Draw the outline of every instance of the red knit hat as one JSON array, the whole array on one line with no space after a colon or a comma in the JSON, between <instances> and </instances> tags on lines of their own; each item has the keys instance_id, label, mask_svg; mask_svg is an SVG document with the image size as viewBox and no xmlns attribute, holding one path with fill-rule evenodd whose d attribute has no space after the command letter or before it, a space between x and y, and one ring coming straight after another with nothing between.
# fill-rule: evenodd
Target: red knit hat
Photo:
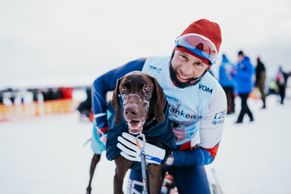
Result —
<instances>
[{"instance_id":1,"label":"red knit hat","mask_svg":"<svg viewBox=\"0 0 291 194\"><path fill-rule=\"evenodd\" d=\"M210 40L215 46L217 50L218 53L219 51L222 40L221 36L221 32L219 24L216 23L208 20L206 19L201 19L196 21L195 21L188 26L182 33L180 36L191 33L195 33L204 36ZM176 47L176 50L179 50L183 52L187 52L187 53L192 55L200 59L204 62L206 61L208 63L210 62L206 59L202 57L201 57L187 49L183 47Z\"/></svg>"}]
</instances>

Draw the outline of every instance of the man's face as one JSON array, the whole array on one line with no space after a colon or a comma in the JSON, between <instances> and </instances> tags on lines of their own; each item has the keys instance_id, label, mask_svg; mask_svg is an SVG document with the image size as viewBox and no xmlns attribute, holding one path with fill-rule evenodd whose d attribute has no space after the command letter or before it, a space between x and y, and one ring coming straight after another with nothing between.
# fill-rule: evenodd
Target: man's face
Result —
<instances>
[{"instance_id":1,"label":"man's face","mask_svg":"<svg viewBox=\"0 0 291 194\"><path fill-rule=\"evenodd\" d=\"M176 74L176 77L180 82L184 83L192 79L193 78L197 78L201 76L209 67L209 65L205 63L204 63L198 58L187 53L178 50L174 50L174 55L172 59L172 66Z\"/></svg>"},{"instance_id":2,"label":"man's face","mask_svg":"<svg viewBox=\"0 0 291 194\"><path fill-rule=\"evenodd\" d=\"M238 62L242 62L244 58L244 56L242 55L238 55Z\"/></svg>"}]
</instances>

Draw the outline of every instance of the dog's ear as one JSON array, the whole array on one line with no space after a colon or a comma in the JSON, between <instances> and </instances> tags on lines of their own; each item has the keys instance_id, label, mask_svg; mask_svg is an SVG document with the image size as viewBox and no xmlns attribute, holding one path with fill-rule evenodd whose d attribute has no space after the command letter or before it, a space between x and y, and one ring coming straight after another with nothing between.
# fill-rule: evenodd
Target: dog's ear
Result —
<instances>
[{"instance_id":1,"label":"dog's ear","mask_svg":"<svg viewBox=\"0 0 291 194\"><path fill-rule=\"evenodd\" d=\"M117 123L121 121L121 111L119 101L119 86L121 82L122 78L121 78L116 81L116 85L115 89L113 93L112 101L112 105L115 111L115 122L117 122Z\"/></svg>"},{"instance_id":2,"label":"dog's ear","mask_svg":"<svg viewBox=\"0 0 291 194\"><path fill-rule=\"evenodd\" d=\"M152 107L154 112L154 116L157 120L158 121L163 121L165 117L164 112L164 111L166 104L166 99L164 93L162 89L156 80L157 79L152 78L154 86L153 95L151 102L151 107Z\"/></svg>"}]
</instances>

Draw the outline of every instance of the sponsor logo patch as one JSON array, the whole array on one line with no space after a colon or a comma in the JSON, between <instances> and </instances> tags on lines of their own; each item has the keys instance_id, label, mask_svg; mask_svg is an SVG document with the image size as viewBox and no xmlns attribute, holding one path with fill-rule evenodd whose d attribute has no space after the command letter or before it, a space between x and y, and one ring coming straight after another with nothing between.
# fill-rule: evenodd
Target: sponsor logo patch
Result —
<instances>
[{"instance_id":1,"label":"sponsor logo patch","mask_svg":"<svg viewBox=\"0 0 291 194\"><path fill-rule=\"evenodd\" d=\"M173 107L175 106L170 105L169 111L173 114L177 116L182 117L188 119L196 119L200 118L200 117L194 114L189 113L185 112L183 112L185 111L180 109Z\"/></svg>"},{"instance_id":2,"label":"sponsor logo patch","mask_svg":"<svg viewBox=\"0 0 291 194\"><path fill-rule=\"evenodd\" d=\"M222 124L224 122L225 112L227 111L224 111L216 113L212 122L213 126L214 125Z\"/></svg>"},{"instance_id":3,"label":"sponsor logo patch","mask_svg":"<svg viewBox=\"0 0 291 194\"><path fill-rule=\"evenodd\" d=\"M162 68L159 68L152 65L149 65L149 68L155 71L160 72L162 71Z\"/></svg>"},{"instance_id":4,"label":"sponsor logo patch","mask_svg":"<svg viewBox=\"0 0 291 194\"><path fill-rule=\"evenodd\" d=\"M211 95L213 91L213 89L206 86L200 83L199 84L199 89L205 92L209 92Z\"/></svg>"},{"instance_id":5,"label":"sponsor logo patch","mask_svg":"<svg viewBox=\"0 0 291 194\"><path fill-rule=\"evenodd\" d=\"M172 101L178 104L181 104L181 100L180 100L175 97L166 95L166 97L168 101Z\"/></svg>"}]
</instances>

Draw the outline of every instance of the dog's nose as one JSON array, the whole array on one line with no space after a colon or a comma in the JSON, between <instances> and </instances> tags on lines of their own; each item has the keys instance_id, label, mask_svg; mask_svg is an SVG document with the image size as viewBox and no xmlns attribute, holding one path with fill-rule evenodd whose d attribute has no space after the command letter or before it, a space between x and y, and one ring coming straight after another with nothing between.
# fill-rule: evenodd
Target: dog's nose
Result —
<instances>
[{"instance_id":1,"label":"dog's nose","mask_svg":"<svg viewBox=\"0 0 291 194\"><path fill-rule=\"evenodd\" d=\"M138 113L138 106L133 104L132 105L128 105L125 109L125 115L128 116L136 116Z\"/></svg>"}]
</instances>

